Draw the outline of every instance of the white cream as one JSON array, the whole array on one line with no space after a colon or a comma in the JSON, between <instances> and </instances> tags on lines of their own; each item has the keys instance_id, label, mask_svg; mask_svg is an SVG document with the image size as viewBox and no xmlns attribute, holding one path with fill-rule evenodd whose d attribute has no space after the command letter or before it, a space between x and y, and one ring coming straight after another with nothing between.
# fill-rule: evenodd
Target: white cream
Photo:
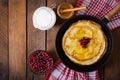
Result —
<instances>
[{"instance_id":1,"label":"white cream","mask_svg":"<svg viewBox=\"0 0 120 80\"><path fill-rule=\"evenodd\" d=\"M51 8L47 7L41 7L36 10L35 11L33 15L33 23L34 27L39 29L42 30L47 30L53 27L56 21L56 17L55 13Z\"/></svg>"}]
</instances>

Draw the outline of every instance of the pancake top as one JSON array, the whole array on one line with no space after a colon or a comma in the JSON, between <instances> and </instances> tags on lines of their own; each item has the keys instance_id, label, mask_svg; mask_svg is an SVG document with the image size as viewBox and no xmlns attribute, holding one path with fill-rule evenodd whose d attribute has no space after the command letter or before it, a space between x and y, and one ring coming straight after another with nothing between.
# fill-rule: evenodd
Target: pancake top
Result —
<instances>
[{"instance_id":1,"label":"pancake top","mask_svg":"<svg viewBox=\"0 0 120 80\"><path fill-rule=\"evenodd\" d=\"M76 63L83 65L89 65L94 63L100 59L105 52L106 48L106 38L102 30L101 31L101 26L97 23L90 20L80 20L77 22L72 24L68 29L64 35L62 41L62 46L65 53L69 58L71 60Z\"/></svg>"}]
</instances>

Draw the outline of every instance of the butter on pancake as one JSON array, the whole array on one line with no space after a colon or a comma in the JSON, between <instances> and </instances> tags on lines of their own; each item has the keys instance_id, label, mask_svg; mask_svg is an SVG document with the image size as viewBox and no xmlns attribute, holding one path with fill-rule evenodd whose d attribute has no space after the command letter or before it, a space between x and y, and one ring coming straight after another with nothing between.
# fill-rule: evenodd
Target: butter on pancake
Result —
<instances>
[{"instance_id":1,"label":"butter on pancake","mask_svg":"<svg viewBox=\"0 0 120 80\"><path fill-rule=\"evenodd\" d=\"M105 53L107 48L107 40L105 35L101 29L101 26L97 23L90 20L79 20L79 21L72 24L65 33L62 40L62 46L65 53L71 61L72 61L78 64L83 65L89 65L93 64L99 60Z\"/></svg>"}]
</instances>

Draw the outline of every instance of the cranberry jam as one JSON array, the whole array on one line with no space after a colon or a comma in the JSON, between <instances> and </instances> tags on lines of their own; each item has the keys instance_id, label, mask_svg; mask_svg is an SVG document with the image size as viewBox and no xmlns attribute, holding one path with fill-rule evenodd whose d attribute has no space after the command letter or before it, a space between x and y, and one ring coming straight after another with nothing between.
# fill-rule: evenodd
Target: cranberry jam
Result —
<instances>
[{"instance_id":1,"label":"cranberry jam","mask_svg":"<svg viewBox=\"0 0 120 80\"><path fill-rule=\"evenodd\" d=\"M32 71L37 74L43 74L49 71L53 63L53 59L49 56L47 52L43 50L38 50L33 52L31 53L33 54L30 54L29 58L28 62L29 60L29 66Z\"/></svg>"},{"instance_id":2,"label":"cranberry jam","mask_svg":"<svg viewBox=\"0 0 120 80\"><path fill-rule=\"evenodd\" d=\"M92 38L84 37L83 38L79 40L81 45L83 48L87 48L87 46L89 43L91 39Z\"/></svg>"}]
</instances>

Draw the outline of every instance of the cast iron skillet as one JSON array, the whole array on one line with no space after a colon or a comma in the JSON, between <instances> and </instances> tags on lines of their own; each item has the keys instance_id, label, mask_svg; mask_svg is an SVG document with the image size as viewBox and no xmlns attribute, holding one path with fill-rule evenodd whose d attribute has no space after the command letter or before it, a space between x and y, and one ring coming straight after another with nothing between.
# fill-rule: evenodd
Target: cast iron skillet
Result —
<instances>
[{"instance_id":1,"label":"cast iron skillet","mask_svg":"<svg viewBox=\"0 0 120 80\"><path fill-rule=\"evenodd\" d=\"M87 15L78 15L80 16L76 16L68 20L62 25L57 34L56 39L55 45L57 53L62 62L68 67L72 69L77 71L84 72L92 71L98 69L104 65L111 53L112 47L112 35L110 29L108 27L105 22L107 22L108 22L107 19L105 19L101 20L95 17ZM73 62L66 56L64 51L62 47L62 39L66 31L69 27L69 26L75 22L79 21L77 20L91 20L101 25L103 31L107 38L108 46L107 50L103 57L98 61L95 63L94 64L85 66L79 65ZM102 21L106 21L104 22Z\"/></svg>"},{"instance_id":2,"label":"cast iron skillet","mask_svg":"<svg viewBox=\"0 0 120 80\"><path fill-rule=\"evenodd\" d=\"M64 64L68 67L74 70L82 72L91 71L96 69L105 63L110 54L112 46L112 37L111 32L106 24L100 20L92 16L84 15L79 15L81 16L76 16L70 19L63 24L58 32L56 39L56 44L55 42L56 46L56 50L58 55ZM69 27L69 26L75 22L79 21L77 20L91 20L101 25L102 27L102 29L105 34L107 38L108 46L108 48L105 54L97 63L90 65L87 66L83 66L76 64L73 62L66 56L64 50L63 52L62 43L62 39L66 31Z\"/></svg>"}]
</instances>

